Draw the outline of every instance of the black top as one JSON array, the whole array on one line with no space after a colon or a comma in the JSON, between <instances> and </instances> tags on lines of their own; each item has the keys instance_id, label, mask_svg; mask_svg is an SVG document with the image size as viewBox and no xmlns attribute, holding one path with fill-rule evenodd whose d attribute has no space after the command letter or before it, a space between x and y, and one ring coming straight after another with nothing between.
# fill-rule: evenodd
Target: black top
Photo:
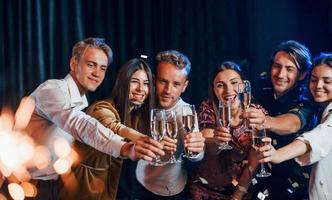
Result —
<instances>
[{"instance_id":1,"label":"black top","mask_svg":"<svg viewBox=\"0 0 332 200\"><path fill-rule=\"evenodd\" d=\"M274 92L271 84L267 84L265 79L265 83L261 84L262 88L260 91L256 92L255 96L258 103L264 107L268 112L270 116L277 116L282 114L291 113L299 117L301 123L301 127L297 132L287 135L281 136L272 132L268 133L272 140L273 146L277 149L290 143L297 137L304 132L312 129L317 121L315 113L316 109L309 96L305 88L300 86L297 86L282 96L277 99L274 98ZM266 199L302 199L308 197L308 179L311 167L301 167L293 160L286 161L279 164L269 164L269 166L273 168L268 168L268 171L272 173L271 177L257 179L259 183L255 186L258 192L263 192L266 188L269 193L269 197Z\"/></svg>"}]
</instances>

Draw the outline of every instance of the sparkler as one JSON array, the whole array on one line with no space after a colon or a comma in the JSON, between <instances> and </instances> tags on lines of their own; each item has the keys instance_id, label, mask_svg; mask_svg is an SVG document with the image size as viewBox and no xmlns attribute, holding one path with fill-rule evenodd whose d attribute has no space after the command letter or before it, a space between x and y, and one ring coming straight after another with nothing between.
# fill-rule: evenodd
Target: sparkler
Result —
<instances>
[{"instance_id":1,"label":"sparkler","mask_svg":"<svg viewBox=\"0 0 332 200\"><path fill-rule=\"evenodd\" d=\"M34 184L29 182L31 178L29 172L29 168L36 167L34 168L41 169L46 168L50 163L50 151L46 146L40 145L36 145L33 139L23 130L27 127L35 107L35 102L30 97L24 97L21 101L19 106L15 114L9 108L3 108L0 117L0 187L1 187L5 178L7 178L9 183L8 186L8 190L11 197L16 200L20 200L26 197L33 197L37 195L37 190ZM58 174L62 174L69 173L72 165L78 158L78 154L74 151L66 140L59 138L54 143L54 150L59 159L54 163L53 167ZM4 195L0 194L0 200L5 199Z\"/></svg>"}]
</instances>

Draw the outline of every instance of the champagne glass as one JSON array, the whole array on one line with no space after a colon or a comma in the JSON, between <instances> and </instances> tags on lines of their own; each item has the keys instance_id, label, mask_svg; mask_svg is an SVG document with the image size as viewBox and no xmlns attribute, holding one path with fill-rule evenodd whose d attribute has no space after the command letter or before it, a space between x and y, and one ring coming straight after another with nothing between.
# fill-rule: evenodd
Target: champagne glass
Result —
<instances>
[{"instance_id":1,"label":"champagne glass","mask_svg":"<svg viewBox=\"0 0 332 200\"><path fill-rule=\"evenodd\" d=\"M242 84L241 82L238 87L238 98L240 102L243 109L243 110L248 109L251 103L251 85L249 81L248 80L244 80ZM244 120L244 131L251 131L250 126L249 128L248 121L246 120Z\"/></svg>"},{"instance_id":2,"label":"champagne glass","mask_svg":"<svg viewBox=\"0 0 332 200\"><path fill-rule=\"evenodd\" d=\"M166 132L169 137L173 139L176 139L178 131L176 116L176 115L175 111L166 111ZM168 163L179 163L180 161L175 158L174 152L172 152L170 160L169 159Z\"/></svg>"},{"instance_id":3,"label":"champagne glass","mask_svg":"<svg viewBox=\"0 0 332 200\"><path fill-rule=\"evenodd\" d=\"M187 104L189 105L184 105L182 108L182 120L183 128L185 129L185 133L188 134L193 132L195 126L196 114L194 105L191 105ZM195 153L192 152L185 149L186 154L184 155L189 158L195 156Z\"/></svg>"},{"instance_id":4,"label":"champagne glass","mask_svg":"<svg viewBox=\"0 0 332 200\"><path fill-rule=\"evenodd\" d=\"M160 142L163 138L165 136L166 130L166 122L165 111L161 109L153 109L152 108L150 117L151 117L150 121L151 135L153 139ZM160 157L158 154L157 157L149 164L156 166L161 166L165 164L161 162Z\"/></svg>"},{"instance_id":5,"label":"champagne glass","mask_svg":"<svg viewBox=\"0 0 332 200\"><path fill-rule=\"evenodd\" d=\"M266 131L264 126L262 125L261 125L257 127L252 131L252 138L253 146L256 148L263 147L261 146L267 145L261 140L266 137ZM267 172L264 166L264 163L261 163L261 171L257 174L255 175L258 177L267 177L271 175L271 173Z\"/></svg>"},{"instance_id":6,"label":"champagne glass","mask_svg":"<svg viewBox=\"0 0 332 200\"><path fill-rule=\"evenodd\" d=\"M231 121L232 121L232 117L231 106L232 106L230 101L226 101L226 102L219 101L218 110L218 117L219 125L222 126L226 127L226 128L230 129ZM219 145L219 149L222 150L229 150L234 148L228 144L230 143L226 142L222 142L224 143L218 143Z\"/></svg>"}]
</instances>

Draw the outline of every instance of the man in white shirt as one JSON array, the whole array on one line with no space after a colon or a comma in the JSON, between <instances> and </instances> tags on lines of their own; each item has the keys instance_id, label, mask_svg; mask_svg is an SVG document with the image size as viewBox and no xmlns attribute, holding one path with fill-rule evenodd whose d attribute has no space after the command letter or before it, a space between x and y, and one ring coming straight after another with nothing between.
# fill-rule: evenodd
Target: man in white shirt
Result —
<instances>
[{"instance_id":1,"label":"man in white shirt","mask_svg":"<svg viewBox=\"0 0 332 200\"><path fill-rule=\"evenodd\" d=\"M188 84L188 80L187 78L191 67L189 59L184 55L176 51L172 50L158 53L156 60L157 61L155 82L156 88L156 97L158 101L159 107L168 111L176 111L178 127L182 127L182 122L181 118L182 114L182 106L189 104L182 100L180 96L185 90ZM187 171L184 165L184 161L180 163L167 164L163 166L153 166L144 161L140 160L136 170L136 177L138 181L138 188L135 198L140 200L147 199L151 200L156 199L156 200L165 199L180 200L187 199L187 192L185 188L187 181ZM198 132L198 124L197 123L193 132L185 135L184 128L180 128L177 137L178 143L175 155L179 157L185 148L189 151L196 153L196 156L189 158L192 161L198 161L202 159L204 155L204 138L200 132Z\"/></svg>"},{"instance_id":2,"label":"man in white shirt","mask_svg":"<svg viewBox=\"0 0 332 200\"><path fill-rule=\"evenodd\" d=\"M35 102L35 108L30 121L27 127L27 133L33 138L36 145L42 145L46 146L50 153L49 162L48 166L42 169L34 168L29 169L33 183L36 183L37 191L37 195L34 199L58 199L57 193L57 181L58 175L53 168L53 164L57 159L54 149L54 141L58 138L64 138L71 143L74 139L87 144L111 156L118 157L129 158L134 160L139 159L143 159L150 161L157 155L164 155L161 144L146 136L143 136L134 143L130 142L124 142L122 137L118 136L98 122L97 120L87 115L81 110L88 106L88 104L85 94L89 91L93 93L103 81L107 69L112 60L112 50L102 39L96 38L88 38L75 44L72 50L72 56L70 62L70 72L64 79L58 80L49 80L41 84L30 96Z\"/></svg>"}]
</instances>

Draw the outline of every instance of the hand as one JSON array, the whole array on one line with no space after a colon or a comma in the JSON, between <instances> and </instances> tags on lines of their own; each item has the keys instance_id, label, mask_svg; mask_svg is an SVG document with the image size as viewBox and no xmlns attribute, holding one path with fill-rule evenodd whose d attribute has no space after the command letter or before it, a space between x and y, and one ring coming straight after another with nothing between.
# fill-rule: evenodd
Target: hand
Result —
<instances>
[{"instance_id":1,"label":"hand","mask_svg":"<svg viewBox=\"0 0 332 200\"><path fill-rule=\"evenodd\" d=\"M228 142L232 140L232 134L231 136L229 128L223 127L217 127L214 131L215 138L218 140L217 143L221 143Z\"/></svg>"},{"instance_id":2,"label":"hand","mask_svg":"<svg viewBox=\"0 0 332 200\"><path fill-rule=\"evenodd\" d=\"M266 116L261 109L258 109L250 107L251 108L246 109L242 115L242 118L248 120L248 125L251 126L256 127L260 125L266 125L264 124L266 120Z\"/></svg>"},{"instance_id":3,"label":"hand","mask_svg":"<svg viewBox=\"0 0 332 200\"><path fill-rule=\"evenodd\" d=\"M259 162L262 163L270 162L275 163L281 163L278 160L278 154L276 150L271 143L271 138L267 137L262 139L263 142L267 144L263 146L257 149L257 150L260 154L260 157Z\"/></svg>"},{"instance_id":4,"label":"hand","mask_svg":"<svg viewBox=\"0 0 332 200\"><path fill-rule=\"evenodd\" d=\"M155 157L156 159L156 154L160 155L161 156L165 155L165 152L161 149L163 149L163 144L160 143L147 136L141 136L134 142L136 143L130 142L126 143L121 149L121 154L122 156L130 158L131 160L135 160L142 159L148 161L152 161Z\"/></svg>"},{"instance_id":5,"label":"hand","mask_svg":"<svg viewBox=\"0 0 332 200\"><path fill-rule=\"evenodd\" d=\"M162 141L161 142L162 146L163 144L163 149L168 152L173 153L176 151L176 147L177 139L173 139L167 136L164 136Z\"/></svg>"},{"instance_id":6,"label":"hand","mask_svg":"<svg viewBox=\"0 0 332 200\"><path fill-rule=\"evenodd\" d=\"M187 134L184 141L184 145L187 150L191 152L199 153L204 151L205 143L205 139L202 134L201 132L194 132Z\"/></svg>"}]
</instances>

